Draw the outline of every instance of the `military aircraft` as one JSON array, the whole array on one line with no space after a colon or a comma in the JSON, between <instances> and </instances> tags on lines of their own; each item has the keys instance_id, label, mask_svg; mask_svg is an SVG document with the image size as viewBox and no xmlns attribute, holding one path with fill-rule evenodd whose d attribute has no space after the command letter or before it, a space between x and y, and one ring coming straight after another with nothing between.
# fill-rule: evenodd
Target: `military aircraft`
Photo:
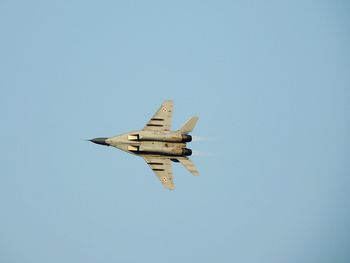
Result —
<instances>
[{"instance_id":1,"label":"military aircraft","mask_svg":"<svg viewBox=\"0 0 350 263\"><path fill-rule=\"evenodd\" d=\"M191 149L186 148L186 143L191 142L192 138L190 134L198 121L198 116L191 117L178 131L171 131L172 116L173 110L173 101L169 100L163 102L161 106L148 122L142 130L134 131L108 138L99 138L91 139L90 141L97 144L108 146L112 146L129 153L140 156L144 159L160 180L164 187L170 190L175 189L172 172L172 162L179 162L194 175L200 175L193 162L187 157L193 154Z\"/></svg>"}]
</instances>

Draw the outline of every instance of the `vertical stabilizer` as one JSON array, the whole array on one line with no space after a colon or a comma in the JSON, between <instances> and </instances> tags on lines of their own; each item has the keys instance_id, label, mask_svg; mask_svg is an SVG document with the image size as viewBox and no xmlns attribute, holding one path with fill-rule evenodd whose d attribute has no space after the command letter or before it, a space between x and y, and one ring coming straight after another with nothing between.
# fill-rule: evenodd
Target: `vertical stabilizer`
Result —
<instances>
[{"instance_id":1,"label":"vertical stabilizer","mask_svg":"<svg viewBox=\"0 0 350 263\"><path fill-rule=\"evenodd\" d=\"M192 132L192 131L194 128L199 118L196 116L191 117L185 124L184 124L180 130L182 134L186 134Z\"/></svg>"}]
</instances>

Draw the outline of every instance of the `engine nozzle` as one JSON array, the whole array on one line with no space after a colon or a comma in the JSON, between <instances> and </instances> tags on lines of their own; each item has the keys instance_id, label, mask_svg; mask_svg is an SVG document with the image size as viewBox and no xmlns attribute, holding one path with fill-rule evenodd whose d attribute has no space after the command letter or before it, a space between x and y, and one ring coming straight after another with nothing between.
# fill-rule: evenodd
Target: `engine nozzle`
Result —
<instances>
[{"instance_id":1,"label":"engine nozzle","mask_svg":"<svg viewBox=\"0 0 350 263\"><path fill-rule=\"evenodd\" d=\"M192 136L187 134L182 134L182 142L186 142L185 143L193 141L192 140Z\"/></svg>"},{"instance_id":2,"label":"engine nozzle","mask_svg":"<svg viewBox=\"0 0 350 263\"><path fill-rule=\"evenodd\" d=\"M191 156L192 154L192 150L187 148L183 148L182 155L185 156Z\"/></svg>"}]
</instances>

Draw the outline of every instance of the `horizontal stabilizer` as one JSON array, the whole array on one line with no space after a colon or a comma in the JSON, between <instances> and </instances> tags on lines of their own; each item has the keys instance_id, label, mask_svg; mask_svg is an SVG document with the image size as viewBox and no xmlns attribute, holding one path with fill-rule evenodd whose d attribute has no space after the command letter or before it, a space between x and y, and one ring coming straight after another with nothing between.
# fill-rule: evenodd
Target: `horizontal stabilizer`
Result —
<instances>
[{"instance_id":1,"label":"horizontal stabilizer","mask_svg":"<svg viewBox=\"0 0 350 263\"><path fill-rule=\"evenodd\" d=\"M188 171L192 173L193 175L198 176L199 174L199 172L193 162L188 158L178 158L178 159Z\"/></svg>"},{"instance_id":2,"label":"horizontal stabilizer","mask_svg":"<svg viewBox=\"0 0 350 263\"><path fill-rule=\"evenodd\" d=\"M192 132L192 131L194 128L199 118L196 116L191 117L187 122L186 120L186 122L182 127L180 130L182 134L186 134Z\"/></svg>"}]
</instances>

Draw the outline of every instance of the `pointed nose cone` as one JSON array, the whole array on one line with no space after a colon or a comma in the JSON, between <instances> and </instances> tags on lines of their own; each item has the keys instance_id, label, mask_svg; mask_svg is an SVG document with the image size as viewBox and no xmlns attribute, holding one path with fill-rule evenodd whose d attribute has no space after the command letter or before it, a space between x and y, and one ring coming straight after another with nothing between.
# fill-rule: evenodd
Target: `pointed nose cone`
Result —
<instances>
[{"instance_id":1,"label":"pointed nose cone","mask_svg":"<svg viewBox=\"0 0 350 263\"><path fill-rule=\"evenodd\" d=\"M89 140L92 142L96 144L98 144L102 145L109 146L108 142L107 144L106 141L108 138L103 137L101 138L96 138Z\"/></svg>"}]
</instances>

